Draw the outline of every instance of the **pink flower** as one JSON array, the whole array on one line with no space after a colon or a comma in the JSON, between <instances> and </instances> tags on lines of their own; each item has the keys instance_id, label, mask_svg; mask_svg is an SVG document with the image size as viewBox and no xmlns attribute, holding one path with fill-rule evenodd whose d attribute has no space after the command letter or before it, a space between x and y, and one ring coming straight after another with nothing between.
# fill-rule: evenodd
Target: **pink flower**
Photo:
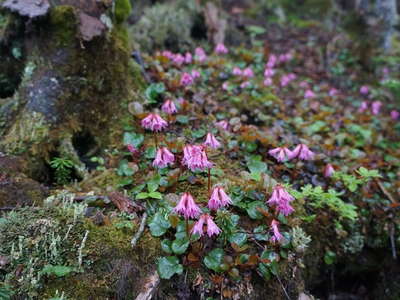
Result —
<instances>
[{"instance_id":1,"label":"pink flower","mask_svg":"<svg viewBox=\"0 0 400 300\"><path fill-rule=\"evenodd\" d=\"M218 43L215 49L215 52L218 54L227 54L228 52L228 50L223 43L219 43L219 45Z\"/></svg>"},{"instance_id":2,"label":"pink flower","mask_svg":"<svg viewBox=\"0 0 400 300\"><path fill-rule=\"evenodd\" d=\"M243 74L242 70L238 67L234 67L232 71L232 74L236 76L241 76Z\"/></svg>"},{"instance_id":3,"label":"pink flower","mask_svg":"<svg viewBox=\"0 0 400 300\"><path fill-rule=\"evenodd\" d=\"M204 236L204 231L203 228L205 222L207 226L207 234L210 238L214 235L218 235L221 231L218 227L214 222L211 216L207 214L203 214L199 219L194 226L192 230L192 234L199 234L200 236Z\"/></svg>"},{"instance_id":4,"label":"pink flower","mask_svg":"<svg viewBox=\"0 0 400 300\"><path fill-rule=\"evenodd\" d=\"M130 144L128 144L127 147L128 151L132 154L136 154L140 151L132 145Z\"/></svg>"},{"instance_id":5,"label":"pink flower","mask_svg":"<svg viewBox=\"0 0 400 300\"><path fill-rule=\"evenodd\" d=\"M251 86L249 85L251 85L249 81L244 81L246 82L241 83L240 87L241 89L245 89L246 88Z\"/></svg>"},{"instance_id":6,"label":"pink flower","mask_svg":"<svg viewBox=\"0 0 400 300\"><path fill-rule=\"evenodd\" d=\"M368 102L364 101L361 103L361 105L358 111L361 112L363 112L367 110L368 108Z\"/></svg>"},{"instance_id":7,"label":"pink flower","mask_svg":"<svg viewBox=\"0 0 400 300\"><path fill-rule=\"evenodd\" d=\"M153 131L160 131L167 127L168 125L168 123L157 114L153 113L150 113L148 116L141 121L141 126L146 129Z\"/></svg>"},{"instance_id":8,"label":"pink flower","mask_svg":"<svg viewBox=\"0 0 400 300\"><path fill-rule=\"evenodd\" d=\"M264 76L268 78L268 77L272 77L275 73L275 70L267 68L266 68L264 72Z\"/></svg>"},{"instance_id":9,"label":"pink flower","mask_svg":"<svg viewBox=\"0 0 400 300\"><path fill-rule=\"evenodd\" d=\"M226 91L227 91L229 87L229 84L226 80L222 85L222 89Z\"/></svg>"},{"instance_id":10,"label":"pink flower","mask_svg":"<svg viewBox=\"0 0 400 300\"><path fill-rule=\"evenodd\" d=\"M249 67L248 67L244 69L242 75L245 77L250 78L254 77L254 73L252 69Z\"/></svg>"},{"instance_id":11,"label":"pink flower","mask_svg":"<svg viewBox=\"0 0 400 300\"><path fill-rule=\"evenodd\" d=\"M221 145L220 143L215 137L212 133L208 133L206 137L206 139L203 145L207 146L213 149L216 149L220 147Z\"/></svg>"},{"instance_id":12,"label":"pink flower","mask_svg":"<svg viewBox=\"0 0 400 300\"><path fill-rule=\"evenodd\" d=\"M292 152L291 158L293 158L297 157L302 160L311 160L313 159L315 154L309 149L307 145L303 144L300 144L296 146L296 147Z\"/></svg>"},{"instance_id":13,"label":"pink flower","mask_svg":"<svg viewBox=\"0 0 400 300\"><path fill-rule=\"evenodd\" d=\"M281 54L280 56L279 54L279 62L286 62L286 55L285 54Z\"/></svg>"},{"instance_id":14,"label":"pink flower","mask_svg":"<svg viewBox=\"0 0 400 300\"><path fill-rule=\"evenodd\" d=\"M274 188L273 192L270 198L267 202L269 205L273 205L276 206L277 211L282 213L282 214L286 216L290 214L294 211L293 207L290 206L290 202L294 200L294 199L284 188L284 187L278 184Z\"/></svg>"},{"instance_id":15,"label":"pink flower","mask_svg":"<svg viewBox=\"0 0 400 300\"><path fill-rule=\"evenodd\" d=\"M174 212L179 214L183 216L187 219L191 218L195 218L201 213L201 209L197 206L191 194L187 192L182 195L182 196L179 202L175 208L173 210Z\"/></svg>"},{"instance_id":16,"label":"pink flower","mask_svg":"<svg viewBox=\"0 0 400 300\"><path fill-rule=\"evenodd\" d=\"M162 52L162 56L164 56L170 59L171 59L175 56L174 55L171 51L166 50Z\"/></svg>"},{"instance_id":17,"label":"pink flower","mask_svg":"<svg viewBox=\"0 0 400 300\"><path fill-rule=\"evenodd\" d=\"M188 86L192 84L193 84L194 80L192 76L188 73L184 72L186 73L183 73L181 78L180 83L183 86Z\"/></svg>"},{"instance_id":18,"label":"pink flower","mask_svg":"<svg viewBox=\"0 0 400 300\"><path fill-rule=\"evenodd\" d=\"M332 165L331 164L327 164L324 169L324 177L328 178L332 176L335 171Z\"/></svg>"},{"instance_id":19,"label":"pink flower","mask_svg":"<svg viewBox=\"0 0 400 300\"><path fill-rule=\"evenodd\" d=\"M231 199L225 192L222 187L215 187L212 192L211 196L208 203L208 208L211 210L217 210L222 207L228 206L228 205L232 204L232 200Z\"/></svg>"},{"instance_id":20,"label":"pink flower","mask_svg":"<svg viewBox=\"0 0 400 300\"><path fill-rule=\"evenodd\" d=\"M291 159L292 157L292 153L288 148L284 147L279 147L268 151L268 153L272 156L279 162L283 162Z\"/></svg>"},{"instance_id":21,"label":"pink flower","mask_svg":"<svg viewBox=\"0 0 400 300\"><path fill-rule=\"evenodd\" d=\"M315 98L316 95L315 94L312 90L307 90L304 95L305 99L310 99Z\"/></svg>"},{"instance_id":22,"label":"pink flower","mask_svg":"<svg viewBox=\"0 0 400 300\"><path fill-rule=\"evenodd\" d=\"M177 109L173 101L169 99L165 101L161 108L164 113L169 114L173 114L177 112Z\"/></svg>"},{"instance_id":23,"label":"pink flower","mask_svg":"<svg viewBox=\"0 0 400 300\"><path fill-rule=\"evenodd\" d=\"M195 55L196 59L200 62L204 62L207 58L207 56L203 48L199 47L198 46L195 50Z\"/></svg>"},{"instance_id":24,"label":"pink flower","mask_svg":"<svg viewBox=\"0 0 400 300\"><path fill-rule=\"evenodd\" d=\"M160 168L164 168L168 166L168 164L173 164L173 163L175 159L174 155L165 147L162 147L157 150L156 157L153 162L153 166L156 167Z\"/></svg>"},{"instance_id":25,"label":"pink flower","mask_svg":"<svg viewBox=\"0 0 400 300\"><path fill-rule=\"evenodd\" d=\"M201 75L199 71L197 70L192 70L191 73L191 75L194 80L201 77Z\"/></svg>"},{"instance_id":26,"label":"pink flower","mask_svg":"<svg viewBox=\"0 0 400 300\"><path fill-rule=\"evenodd\" d=\"M215 123L216 126L221 128L225 130L229 130L228 129L229 126L227 121L225 120L220 121Z\"/></svg>"},{"instance_id":27,"label":"pink flower","mask_svg":"<svg viewBox=\"0 0 400 300\"><path fill-rule=\"evenodd\" d=\"M307 81L301 81L299 84L300 87L303 88L308 88L309 85Z\"/></svg>"},{"instance_id":28,"label":"pink flower","mask_svg":"<svg viewBox=\"0 0 400 300\"><path fill-rule=\"evenodd\" d=\"M297 77L297 75L293 73L290 73L287 75L290 81L295 80Z\"/></svg>"},{"instance_id":29,"label":"pink flower","mask_svg":"<svg viewBox=\"0 0 400 300\"><path fill-rule=\"evenodd\" d=\"M186 145L183 150L184 154L184 156L182 160L182 164L186 166L191 170L193 171L198 170L204 170L212 167L213 165L208 159L205 150L203 146L193 145Z\"/></svg>"},{"instance_id":30,"label":"pink flower","mask_svg":"<svg viewBox=\"0 0 400 300\"><path fill-rule=\"evenodd\" d=\"M391 117L393 120L397 120L399 118L400 114L398 111L394 110L393 109L390 113Z\"/></svg>"},{"instance_id":31,"label":"pink flower","mask_svg":"<svg viewBox=\"0 0 400 300\"><path fill-rule=\"evenodd\" d=\"M273 54L272 53L269 57L268 61L266 65L267 68L274 68L275 65L277 61L277 57Z\"/></svg>"},{"instance_id":32,"label":"pink flower","mask_svg":"<svg viewBox=\"0 0 400 300\"><path fill-rule=\"evenodd\" d=\"M279 222L274 219L273 221L272 219L271 225L273 233L273 236L271 237L271 241L275 243L275 242L279 242L283 237L279 231L278 227L279 223Z\"/></svg>"},{"instance_id":33,"label":"pink flower","mask_svg":"<svg viewBox=\"0 0 400 300\"><path fill-rule=\"evenodd\" d=\"M188 64L192 63L192 54L188 52L185 54L185 63Z\"/></svg>"},{"instance_id":34,"label":"pink flower","mask_svg":"<svg viewBox=\"0 0 400 300\"><path fill-rule=\"evenodd\" d=\"M283 87L287 86L290 82L290 78L288 76L284 75L283 75L280 80L280 83L282 87Z\"/></svg>"},{"instance_id":35,"label":"pink flower","mask_svg":"<svg viewBox=\"0 0 400 300\"><path fill-rule=\"evenodd\" d=\"M332 87L329 91L329 95L330 97L334 97L335 96L339 93L337 89L333 88Z\"/></svg>"},{"instance_id":36,"label":"pink flower","mask_svg":"<svg viewBox=\"0 0 400 300\"><path fill-rule=\"evenodd\" d=\"M173 61L174 63L179 66L183 64L185 60L185 57L184 56L180 54L176 54L175 56L174 54Z\"/></svg>"},{"instance_id":37,"label":"pink flower","mask_svg":"<svg viewBox=\"0 0 400 300\"><path fill-rule=\"evenodd\" d=\"M371 106L371 110L373 115L378 115L380 111L382 104L382 102L380 101L374 101Z\"/></svg>"},{"instance_id":38,"label":"pink flower","mask_svg":"<svg viewBox=\"0 0 400 300\"><path fill-rule=\"evenodd\" d=\"M265 86L271 86L273 83L272 79L268 77L266 78L265 79L263 83Z\"/></svg>"},{"instance_id":39,"label":"pink flower","mask_svg":"<svg viewBox=\"0 0 400 300\"><path fill-rule=\"evenodd\" d=\"M367 85L363 85L360 89L360 93L364 95L367 95L369 92L369 87Z\"/></svg>"}]
</instances>

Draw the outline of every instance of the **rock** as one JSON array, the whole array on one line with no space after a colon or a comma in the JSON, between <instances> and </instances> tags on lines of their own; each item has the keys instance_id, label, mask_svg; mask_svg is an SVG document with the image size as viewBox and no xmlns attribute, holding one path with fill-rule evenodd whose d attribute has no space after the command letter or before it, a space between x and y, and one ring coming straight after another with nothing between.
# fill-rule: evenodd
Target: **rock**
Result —
<instances>
[{"instance_id":1,"label":"rock","mask_svg":"<svg viewBox=\"0 0 400 300\"><path fill-rule=\"evenodd\" d=\"M174 206L179 202L179 197L178 195L173 193L168 193L170 194L165 195L165 197L164 197L167 202Z\"/></svg>"},{"instance_id":2,"label":"rock","mask_svg":"<svg viewBox=\"0 0 400 300\"><path fill-rule=\"evenodd\" d=\"M144 109L142 104L139 102L136 101L129 103L128 108L129 112L133 115L140 115L144 113Z\"/></svg>"}]
</instances>

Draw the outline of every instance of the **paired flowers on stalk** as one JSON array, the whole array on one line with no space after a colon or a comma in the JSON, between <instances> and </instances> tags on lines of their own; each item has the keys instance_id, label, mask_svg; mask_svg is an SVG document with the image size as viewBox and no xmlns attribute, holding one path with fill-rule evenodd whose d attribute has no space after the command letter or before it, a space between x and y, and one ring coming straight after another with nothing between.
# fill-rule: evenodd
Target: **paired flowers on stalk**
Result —
<instances>
[{"instance_id":1,"label":"paired flowers on stalk","mask_svg":"<svg viewBox=\"0 0 400 300\"><path fill-rule=\"evenodd\" d=\"M267 152L279 162L283 162L288 161L292 159L297 158L301 160L313 160L315 155L315 153L310 150L307 145L303 144L298 144L293 151L290 150L286 147L280 147L273 149L272 149Z\"/></svg>"}]
</instances>

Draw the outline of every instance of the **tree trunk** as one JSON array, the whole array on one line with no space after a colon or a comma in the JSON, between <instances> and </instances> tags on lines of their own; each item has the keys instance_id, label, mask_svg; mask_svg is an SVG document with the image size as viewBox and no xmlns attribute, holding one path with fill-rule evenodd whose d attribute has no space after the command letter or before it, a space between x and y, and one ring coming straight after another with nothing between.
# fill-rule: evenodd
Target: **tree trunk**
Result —
<instances>
[{"instance_id":1,"label":"tree trunk","mask_svg":"<svg viewBox=\"0 0 400 300\"><path fill-rule=\"evenodd\" d=\"M136 96L143 83L139 68L130 58L129 44L124 23L130 12L129 0L104 1L88 0L46 0L39 1L28 0L7 0L2 3L4 8L1 14L0 31L0 59L5 62L0 68L0 121L1 151L22 156L30 162L31 175L37 179L43 179L41 171L52 156L61 156L71 159L74 163L78 177L84 177L86 168L81 158L92 155L100 148L111 147L120 137L121 122L128 120L127 106Z\"/></svg>"}]
</instances>

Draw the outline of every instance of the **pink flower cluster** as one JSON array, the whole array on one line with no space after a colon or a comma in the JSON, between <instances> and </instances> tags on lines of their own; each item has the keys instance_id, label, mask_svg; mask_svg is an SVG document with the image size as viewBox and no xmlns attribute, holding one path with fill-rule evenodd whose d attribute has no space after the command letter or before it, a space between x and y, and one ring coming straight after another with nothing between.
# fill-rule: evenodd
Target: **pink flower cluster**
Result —
<instances>
[{"instance_id":1,"label":"pink flower cluster","mask_svg":"<svg viewBox=\"0 0 400 300\"><path fill-rule=\"evenodd\" d=\"M162 111L167 114L171 115L175 113L177 113L177 109L173 101L169 99L165 101L161 108Z\"/></svg>"},{"instance_id":2,"label":"pink flower cluster","mask_svg":"<svg viewBox=\"0 0 400 300\"><path fill-rule=\"evenodd\" d=\"M378 115L382 106L382 102L380 101L373 101L371 105L371 113L374 115ZM368 108L369 105L367 101L363 101L360 106L358 110L360 112L364 112L369 109Z\"/></svg>"},{"instance_id":3,"label":"pink flower cluster","mask_svg":"<svg viewBox=\"0 0 400 300\"><path fill-rule=\"evenodd\" d=\"M187 192L186 192L181 197L179 202L173 211L178 214L179 214L186 218L184 219L195 218L201 214L201 210L200 208L195 202L191 194Z\"/></svg>"},{"instance_id":4,"label":"pink flower cluster","mask_svg":"<svg viewBox=\"0 0 400 300\"><path fill-rule=\"evenodd\" d=\"M204 170L212 167L213 165L208 159L205 151L205 147L200 145L186 145L183 150L184 156L182 160L182 164L186 166L191 170L193 171L200 170Z\"/></svg>"},{"instance_id":5,"label":"pink flower cluster","mask_svg":"<svg viewBox=\"0 0 400 300\"><path fill-rule=\"evenodd\" d=\"M141 121L141 126L146 129L153 131L160 131L164 129L168 126L168 123L157 114L153 113L151 113Z\"/></svg>"},{"instance_id":6,"label":"pink flower cluster","mask_svg":"<svg viewBox=\"0 0 400 300\"><path fill-rule=\"evenodd\" d=\"M291 74L283 75L280 80L281 87L285 87L286 86L292 81L296 79L298 77L293 73L289 73Z\"/></svg>"},{"instance_id":7,"label":"pink flower cluster","mask_svg":"<svg viewBox=\"0 0 400 300\"><path fill-rule=\"evenodd\" d=\"M288 161L292 159L297 158L301 160L310 160L314 159L314 157L315 153L310 150L307 145L303 144L298 144L293 151L290 150L286 147L280 147L273 149L272 149L267 152L279 162L283 162Z\"/></svg>"},{"instance_id":8,"label":"pink flower cluster","mask_svg":"<svg viewBox=\"0 0 400 300\"><path fill-rule=\"evenodd\" d=\"M289 204L295 199L284 189L284 187L278 184L274 188L272 195L270 198L267 202L270 206L275 206L278 213L282 213L284 216L288 216L290 214L294 211L293 207Z\"/></svg>"},{"instance_id":9,"label":"pink flower cluster","mask_svg":"<svg viewBox=\"0 0 400 300\"><path fill-rule=\"evenodd\" d=\"M272 238L271 236L271 241L275 243L280 241L283 237L281 233L280 233L278 228L279 222L275 220L272 220L271 225L272 230L273 234Z\"/></svg>"},{"instance_id":10,"label":"pink flower cluster","mask_svg":"<svg viewBox=\"0 0 400 300\"><path fill-rule=\"evenodd\" d=\"M162 147L157 150L155 161L154 159L153 164L153 166L160 168L164 168L171 164L175 161L175 158L173 154L165 147Z\"/></svg>"},{"instance_id":11,"label":"pink flower cluster","mask_svg":"<svg viewBox=\"0 0 400 300\"><path fill-rule=\"evenodd\" d=\"M212 149L216 149L220 147L221 145L220 143L212 133L208 133L206 137L206 139L203 145L211 148Z\"/></svg>"},{"instance_id":12,"label":"pink flower cluster","mask_svg":"<svg viewBox=\"0 0 400 300\"><path fill-rule=\"evenodd\" d=\"M211 237L214 235L218 235L221 231L215 223L212 218L209 214L203 214L195 224L191 232L193 234L198 234L201 236L205 235L204 234L204 224L208 225L207 226L207 230L206 231L208 236Z\"/></svg>"},{"instance_id":13,"label":"pink flower cluster","mask_svg":"<svg viewBox=\"0 0 400 300\"><path fill-rule=\"evenodd\" d=\"M195 50L195 56L196 60L200 62L200 63L204 62L207 58L207 56L203 48L199 47L198 46Z\"/></svg>"},{"instance_id":14,"label":"pink flower cluster","mask_svg":"<svg viewBox=\"0 0 400 300\"><path fill-rule=\"evenodd\" d=\"M220 44L216 44L218 45L216 46L214 51L218 54L226 54L228 53L228 49L226 47L223 43L218 43Z\"/></svg>"},{"instance_id":15,"label":"pink flower cluster","mask_svg":"<svg viewBox=\"0 0 400 300\"><path fill-rule=\"evenodd\" d=\"M208 203L208 208L211 210L217 210L220 208L225 207L233 203L231 199L225 192L222 187L215 187L212 193Z\"/></svg>"},{"instance_id":16,"label":"pink flower cluster","mask_svg":"<svg viewBox=\"0 0 400 300\"><path fill-rule=\"evenodd\" d=\"M161 55L166 57L171 60L171 61L178 66L180 66L184 64L188 64L192 63L192 57L191 53L187 52L185 55L179 54L175 54L170 51L166 51L168 50L161 52Z\"/></svg>"}]
</instances>

